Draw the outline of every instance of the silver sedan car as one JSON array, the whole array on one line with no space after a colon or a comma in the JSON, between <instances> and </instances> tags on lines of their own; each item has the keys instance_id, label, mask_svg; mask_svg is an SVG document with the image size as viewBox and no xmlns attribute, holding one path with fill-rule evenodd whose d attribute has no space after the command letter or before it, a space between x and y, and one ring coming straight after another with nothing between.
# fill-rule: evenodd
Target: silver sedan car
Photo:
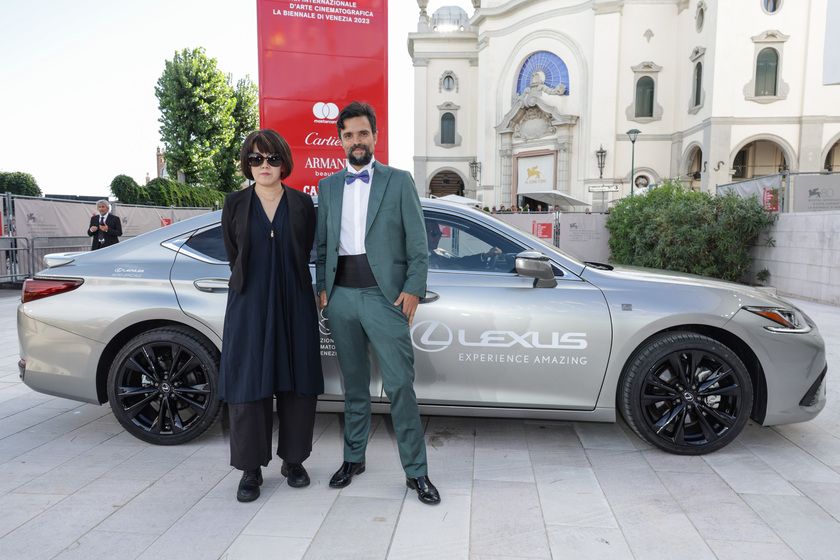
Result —
<instances>
[{"instance_id":1,"label":"silver sedan car","mask_svg":"<svg viewBox=\"0 0 840 560\"><path fill-rule=\"evenodd\" d=\"M815 417L825 405L826 361L824 343L813 321L792 305L768 293L742 285L672 273L581 262L485 212L438 201L423 200L431 256L427 290L411 329L416 361L416 393L423 414L508 417L613 422L619 412L639 437L662 450L679 454L702 454L720 449L736 437L750 418L763 425L803 422ZM229 270L220 233L220 211L178 223L95 252L46 256L48 267L25 283L18 313L21 376L25 384L39 392L90 403L109 403L117 419L135 437L157 444L177 444L196 438L216 421L223 407L218 398L218 371ZM325 390L318 403L321 411L343 411L342 378L326 316L320 321ZM370 390L374 412L388 413L388 403L377 371L372 372Z\"/></svg>"}]
</instances>

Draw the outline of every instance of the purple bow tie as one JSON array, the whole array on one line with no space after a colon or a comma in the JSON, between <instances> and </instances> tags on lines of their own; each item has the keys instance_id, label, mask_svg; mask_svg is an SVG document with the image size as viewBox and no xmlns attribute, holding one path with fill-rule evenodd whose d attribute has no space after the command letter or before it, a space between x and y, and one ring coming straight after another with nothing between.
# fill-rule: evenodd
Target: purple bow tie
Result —
<instances>
[{"instance_id":1,"label":"purple bow tie","mask_svg":"<svg viewBox=\"0 0 840 560\"><path fill-rule=\"evenodd\" d=\"M367 185L370 181L370 175L367 170L363 170L361 173L355 174L347 172L345 176L345 181L348 185L352 183L357 179L359 179Z\"/></svg>"}]
</instances>

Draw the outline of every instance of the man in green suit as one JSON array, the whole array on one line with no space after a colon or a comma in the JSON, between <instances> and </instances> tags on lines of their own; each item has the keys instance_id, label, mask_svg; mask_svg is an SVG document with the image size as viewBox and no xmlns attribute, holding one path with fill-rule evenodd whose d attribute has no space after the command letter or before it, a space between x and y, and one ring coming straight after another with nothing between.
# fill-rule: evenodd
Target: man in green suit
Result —
<instances>
[{"instance_id":1,"label":"man in green suit","mask_svg":"<svg viewBox=\"0 0 840 560\"><path fill-rule=\"evenodd\" d=\"M416 491L422 503L438 504L441 496L428 478L424 432L414 391L414 358L409 329L420 299L424 297L428 267L428 253L423 216L417 192L410 174L374 161L373 154L378 135L374 109L355 100L340 112L337 122L340 142L348 157L348 168L319 181L318 234L316 272L317 287L321 304L326 310L344 379L345 395L344 463L331 479L330 487L345 488L354 476L365 471L365 452L370 430L370 345L378 357L385 392L391 403L391 414L407 486Z\"/></svg>"}]
</instances>

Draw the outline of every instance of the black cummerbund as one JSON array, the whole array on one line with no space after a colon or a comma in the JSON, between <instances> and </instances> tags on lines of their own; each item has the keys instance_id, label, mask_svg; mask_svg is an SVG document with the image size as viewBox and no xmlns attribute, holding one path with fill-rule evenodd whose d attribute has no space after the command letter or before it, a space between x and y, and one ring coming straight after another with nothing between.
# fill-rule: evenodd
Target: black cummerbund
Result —
<instances>
[{"instance_id":1,"label":"black cummerbund","mask_svg":"<svg viewBox=\"0 0 840 560\"><path fill-rule=\"evenodd\" d=\"M366 254L353 255L339 256L335 283L340 286L354 288L365 288L375 286L376 282L366 256Z\"/></svg>"}]
</instances>

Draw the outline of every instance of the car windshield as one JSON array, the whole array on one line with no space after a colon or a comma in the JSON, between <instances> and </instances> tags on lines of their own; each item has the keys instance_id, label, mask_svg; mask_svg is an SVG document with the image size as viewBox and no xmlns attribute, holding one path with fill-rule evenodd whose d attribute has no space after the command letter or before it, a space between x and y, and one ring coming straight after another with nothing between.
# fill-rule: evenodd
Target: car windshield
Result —
<instances>
[{"instance_id":1,"label":"car windshield","mask_svg":"<svg viewBox=\"0 0 840 560\"><path fill-rule=\"evenodd\" d=\"M540 238L533 234L529 231L519 227L514 224L501 219L495 215L485 212L482 217L486 224L503 230L507 227L511 227L516 229L518 234L523 235L528 238L528 242L532 245L534 249L545 253L550 256L552 252L559 254L581 267L585 266L584 262L550 243L548 240Z\"/></svg>"}]
</instances>

